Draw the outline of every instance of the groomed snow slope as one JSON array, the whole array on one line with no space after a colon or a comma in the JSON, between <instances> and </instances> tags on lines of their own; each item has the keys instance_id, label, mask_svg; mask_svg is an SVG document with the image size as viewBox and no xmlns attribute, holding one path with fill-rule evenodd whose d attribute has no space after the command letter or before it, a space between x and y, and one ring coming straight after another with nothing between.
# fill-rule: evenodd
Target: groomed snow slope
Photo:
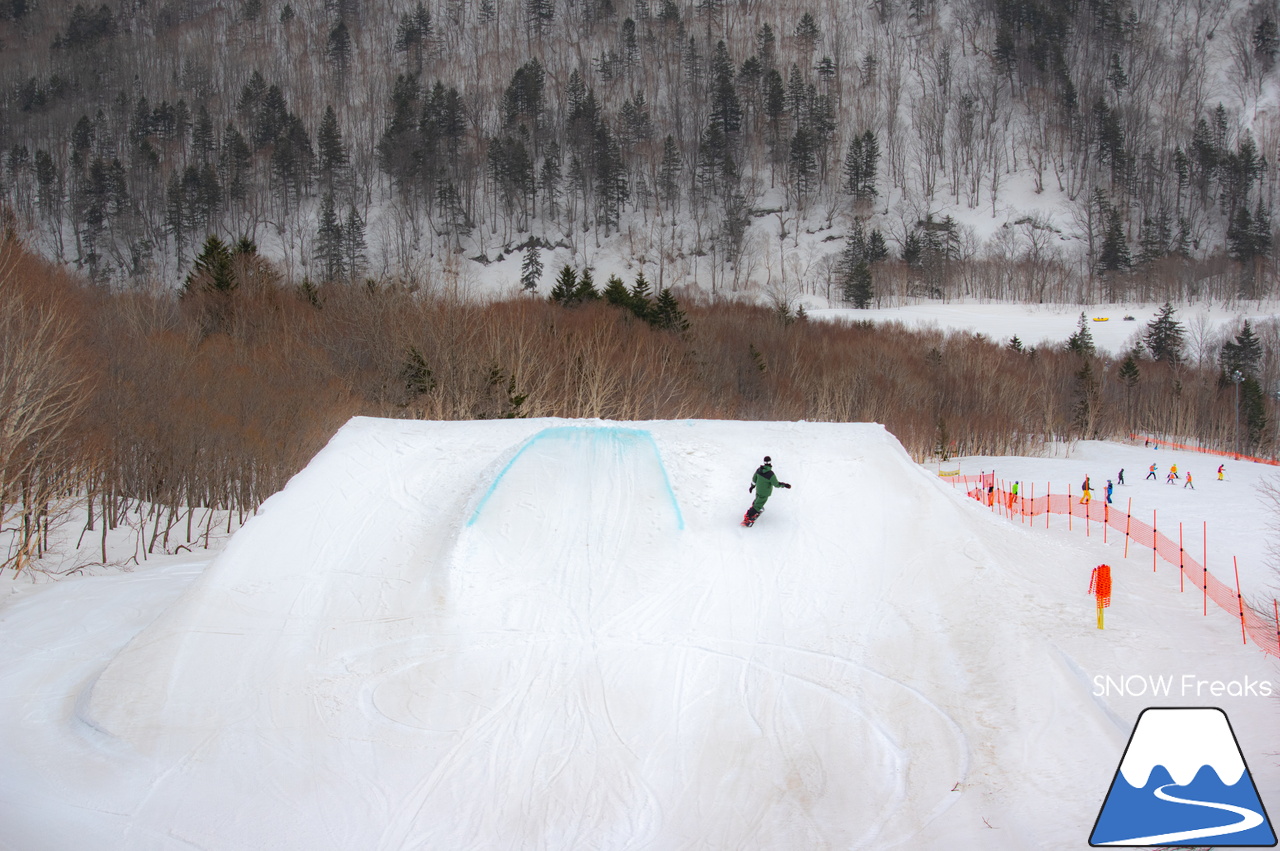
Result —
<instances>
[{"instance_id":1,"label":"groomed snow slope","mask_svg":"<svg viewBox=\"0 0 1280 851\"><path fill-rule=\"evenodd\" d=\"M1094 676L1188 671L1223 679L1280 680L1262 654L1234 642L1230 618L1186 618L1193 605L1138 564L1117 566L1116 626L1099 633L1086 589L1096 547L998 519L915 464L879 425L704 422L612 423L557 420L433 423L355 419L201 571L190 566L59 583L0 609L0 713L0 847L19 849L232 849L751 848L1083 848L1138 711L1153 700L1094 697ZM1276 701L1257 698L1213 699L1228 711L1264 800L1280 788L1273 752ZM750 474L766 452L792 490L777 491L754 529L740 528Z\"/></svg>"}]
</instances>

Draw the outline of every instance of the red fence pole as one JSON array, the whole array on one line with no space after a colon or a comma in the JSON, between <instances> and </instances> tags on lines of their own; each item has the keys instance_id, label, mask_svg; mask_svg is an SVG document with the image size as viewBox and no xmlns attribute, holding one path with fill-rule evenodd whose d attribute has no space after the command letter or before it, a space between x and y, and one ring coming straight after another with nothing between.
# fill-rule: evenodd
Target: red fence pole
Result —
<instances>
[{"instance_id":1,"label":"red fence pole","mask_svg":"<svg viewBox=\"0 0 1280 851\"><path fill-rule=\"evenodd\" d=\"M1184 591L1184 566L1183 533L1183 524L1180 520L1179 525L1179 566L1180 592Z\"/></svg>"},{"instance_id":2,"label":"red fence pole","mask_svg":"<svg viewBox=\"0 0 1280 851\"><path fill-rule=\"evenodd\" d=\"M1157 517L1157 512L1153 508L1153 522L1152 526L1153 530L1153 572L1156 572L1157 566L1156 559L1158 551L1158 537L1156 521Z\"/></svg>"},{"instance_id":3,"label":"red fence pole","mask_svg":"<svg viewBox=\"0 0 1280 851\"><path fill-rule=\"evenodd\" d=\"M1130 527L1132 512L1132 499L1131 496L1128 500L1125 534L1126 535L1124 557L1127 558L1127 554L1130 536Z\"/></svg>"},{"instance_id":4,"label":"red fence pole","mask_svg":"<svg viewBox=\"0 0 1280 851\"><path fill-rule=\"evenodd\" d=\"M1047 483L1046 508L1045 512L1046 524L1045 528L1049 529L1049 517L1051 513L1051 483Z\"/></svg>"},{"instance_id":5,"label":"red fence pole","mask_svg":"<svg viewBox=\"0 0 1280 851\"><path fill-rule=\"evenodd\" d=\"M1235 572L1235 577L1237 592L1237 596L1242 632L1242 639L1243 643L1247 644L1247 634L1245 628L1245 622L1243 606L1243 600L1240 591L1238 572L1238 560L1233 555L1233 564Z\"/></svg>"},{"instance_id":6,"label":"red fence pole","mask_svg":"<svg viewBox=\"0 0 1280 851\"><path fill-rule=\"evenodd\" d=\"M1068 502L1069 524L1069 531L1073 531L1073 510L1074 500L1070 483L1068 486Z\"/></svg>"},{"instance_id":7,"label":"red fence pole","mask_svg":"<svg viewBox=\"0 0 1280 851\"><path fill-rule=\"evenodd\" d=\"M1207 617L1207 579L1208 575L1207 562L1207 521L1203 521L1202 538L1203 545L1202 580L1203 593L1204 597L1203 602L1203 615Z\"/></svg>"}]
</instances>

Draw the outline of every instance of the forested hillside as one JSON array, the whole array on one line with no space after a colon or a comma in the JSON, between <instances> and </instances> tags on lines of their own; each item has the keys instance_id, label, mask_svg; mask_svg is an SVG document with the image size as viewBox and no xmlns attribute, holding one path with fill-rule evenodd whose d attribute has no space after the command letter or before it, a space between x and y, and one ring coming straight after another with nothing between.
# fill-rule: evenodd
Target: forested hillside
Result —
<instances>
[{"instance_id":1,"label":"forested hillside","mask_svg":"<svg viewBox=\"0 0 1280 851\"><path fill-rule=\"evenodd\" d=\"M660 287L815 293L864 305L901 295L1065 300L1258 297L1270 291L1276 149L1280 139L1277 3L1218 0L875 0L871 2L680 0L268 0L77 4L64 0L5 0L0 5L0 144L4 197L40 252L105 280L181 284L208 235L251 239L293 283L372 279L456 287L479 281L537 284L531 255L553 248L580 267L610 258L645 269Z\"/></svg>"}]
</instances>

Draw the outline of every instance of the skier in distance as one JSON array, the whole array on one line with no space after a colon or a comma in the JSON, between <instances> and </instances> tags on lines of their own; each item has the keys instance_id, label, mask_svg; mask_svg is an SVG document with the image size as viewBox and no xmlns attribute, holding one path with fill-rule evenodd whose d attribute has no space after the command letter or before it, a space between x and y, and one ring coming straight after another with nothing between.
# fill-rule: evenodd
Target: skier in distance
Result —
<instances>
[{"instance_id":1,"label":"skier in distance","mask_svg":"<svg viewBox=\"0 0 1280 851\"><path fill-rule=\"evenodd\" d=\"M761 513L774 488L779 487L790 489L791 485L778 479L772 469L770 456L765 456L762 465L755 471L752 483L749 487L749 493L754 492L756 496L752 505L745 514L742 525L750 527Z\"/></svg>"}]
</instances>

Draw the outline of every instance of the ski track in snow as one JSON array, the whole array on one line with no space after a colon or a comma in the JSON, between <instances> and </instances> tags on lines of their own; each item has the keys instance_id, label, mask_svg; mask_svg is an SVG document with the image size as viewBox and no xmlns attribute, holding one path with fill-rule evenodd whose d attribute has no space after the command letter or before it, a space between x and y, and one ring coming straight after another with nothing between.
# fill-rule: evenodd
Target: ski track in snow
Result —
<instances>
[{"instance_id":1,"label":"ski track in snow","mask_svg":"<svg viewBox=\"0 0 1280 851\"><path fill-rule=\"evenodd\" d=\"M354 421L245 527L213 564L61 583L0 609L0 627L19 656L0 661L0 707L20 728L1 737L0 847L133 849L782 848L1054 847L1064 824L1085 838L1127 732L1115 711L1089 693L1091 672L1118 650L1078 628L1091 612L1073 573L1037 570L1037 559L1076 559L1069 546L992 517L913 464L879 426L769 423L582 423L556 420L461 424ZM767 451L793 489L776 491L755 528L739 527L751 471ZM1095 769L1103 785L1062 789Z\"/></svg>"}]
</instances>

